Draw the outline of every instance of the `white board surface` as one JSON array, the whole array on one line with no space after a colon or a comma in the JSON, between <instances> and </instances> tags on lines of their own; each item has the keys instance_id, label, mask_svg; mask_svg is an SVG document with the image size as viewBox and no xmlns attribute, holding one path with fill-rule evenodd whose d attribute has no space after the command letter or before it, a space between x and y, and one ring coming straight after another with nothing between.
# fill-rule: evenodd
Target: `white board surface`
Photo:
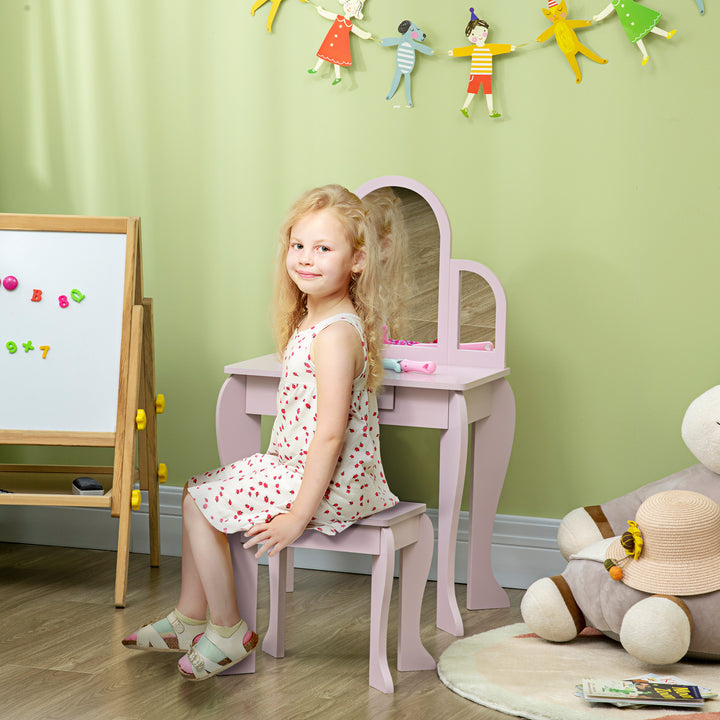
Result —
<instances>
[{"instance_id":1,"label":"white board surface","mask_svg":"<svg viewBox=\"0 0 720 720\"><path fill-rule=\"evenodd\" d=\"M127 238L125 234L20 230L0 230L0 429L36 431L87 432L115 432L116 427L123 310L123 297ZM13 291L4 288L4 278L16 277L19 285ZM61 307L60 295L67 298L67 307ZM36 290L43 293L39 302Z\"/></svg>"}]
</instances>

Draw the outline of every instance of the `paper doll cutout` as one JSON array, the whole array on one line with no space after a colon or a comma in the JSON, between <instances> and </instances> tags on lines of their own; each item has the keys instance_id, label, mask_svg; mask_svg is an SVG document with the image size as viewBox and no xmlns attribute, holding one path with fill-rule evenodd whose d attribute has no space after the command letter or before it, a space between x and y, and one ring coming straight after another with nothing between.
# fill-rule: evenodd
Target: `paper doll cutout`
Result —
<instances>
[{"instance_id":1,"label":"paper doll cutout","mask_svg":"<svg viewBox=\"0 0 720 720\"><path fill-rule=\"evenodd\" d=\"M363 18L362 10L364 6L364 0L338 0L343 5L344 15L337 15L326 10L319 6L315 6L319 14L327 19L335 21L316 54L319 59L313 68L308 69L308 73L313 74L317 73L323 62L329 62L334 66L335 78L331 84L336 85L341 82L340 68L350 66L352 62L349 33L352 33L364 39L370 39L372 35L356 26L350 20L355 17L359 19Z\"/></svg>"},{"instance_id":2,"label":"paper doll cutout","mask_svg":"<svg viewBox=\"0 0 720 720\"><path fill-rule=\"evenodd\" d=\"M602 58L581 43L575 33L575 28L591 26L591 21L579 20L567 20L567 9L565 0L561 0L559 4L554 0L548 0L548 9L542 8L543 13L553 24L535 39L539 43L544 42L554 34L558 46L565 56L575 75L577 84L582 81L582 77L576 56L578 52L600 64L608 63L607 59Z\"/></svg>"},{"instance_id":3,"label":"paper doll cutout","mask_svg":"<svg viewBox=\"0 0 720 720\"><path fill-rule=\"evenodd\" d=\"M472 45L447 51L449 55L455 57L471 56L470 80L468 85L466 99L460 111L465 117L469 118L469 105L482 87L486 100L489 116L493 118L501 117L501 114L494 109L492 93L492 70L493 56L513 52L517 48L509 44L486 44L486 40L489 30L489 24L475 15L474 8L470 8L470 19L465 31L466 36Z\"/></svg>"},{"instance_id":4,"label":"paper doll cutout","mask_svg":"<svg viewBox=\"0 0 720 720\"><path fill-rule=\"evenodd\" d=\"M267 32L271 32L274 19L282 0L256 0L251 9L251 16L254 16L255 12L267 2L271 2L271 7L266 26Z\"/></svg>"},{"instance_id":5,"label":"paper doll cutout","mask_svg":"<svg viewBox=\"0 0 720 720\"><path fill-rule=\"evenodd\" d=\"M403 20L398 27L399 37L389 37L381 39L379 43L384 46L397 46L396 57L396 71L386 99L390 100L398 89L400 81L404 77L406 99L409 107L413 106L411 94L411 74L414 68L416 51L429 55L434 53L432 49L422 44L426 38L426 34L422 30L409 20Z\"/></svg>"},{"instance_id":6,"label":"paper doll cutout","mask_svg":"<svg viewBox=\"0 0 720 720\"><path fill-rule=\"evenodd\" d=\"M615 9L621 24L627 35L629 40L637 46L643 55L642 62L643 67L648 61L649 57L642 39L650 33L655 33L669 40L676 32L675 28L669 32L656 27L661 17L661 13L639 4L633 0L613 0L600 14L593 16L593 21L598 22L606 17Z\"/></svg>"}]
</instances>

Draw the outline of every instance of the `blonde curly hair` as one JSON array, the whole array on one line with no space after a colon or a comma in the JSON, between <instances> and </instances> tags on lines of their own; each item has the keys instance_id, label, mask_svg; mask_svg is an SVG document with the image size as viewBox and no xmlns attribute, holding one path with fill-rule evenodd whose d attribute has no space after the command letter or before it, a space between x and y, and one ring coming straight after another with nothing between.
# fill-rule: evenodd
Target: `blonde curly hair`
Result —
<instances>
[{"instance_id":1,"label":"blonde curly hair","mask_svg":"<svg viewBox=\"0 0 720 720\"><path fill-rule=\"evenodd\" d=\"M381 328L384 317L381 292L380 248L374 225L369 219L367 209L359 198L341 185L330 184L307 191L292 206L280 231L275 273L275 289L273 303L273 329L278 349L282 356L291 337L307 312L307 296L297 287L288 274L285 264L293 226L301 219L311 213L322 210L330 210L340 222L354 251L363 249L365 253L365 263L361 272L352 275L349 288L349 296L362 325L365 337L368 360L367 385L369 390L377 390L381 383L383 374Z\"/></svg>"}]
</instances>

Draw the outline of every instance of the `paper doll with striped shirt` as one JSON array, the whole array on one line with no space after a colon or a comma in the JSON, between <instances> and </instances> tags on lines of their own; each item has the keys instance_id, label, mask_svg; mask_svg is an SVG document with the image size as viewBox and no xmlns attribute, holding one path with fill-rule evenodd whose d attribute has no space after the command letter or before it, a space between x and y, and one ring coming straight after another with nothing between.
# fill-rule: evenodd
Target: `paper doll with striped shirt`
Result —
<instances>
[{"instance_id":1,"label":"paper doll with striped shirt","mask_svg":"<svg viewBox=\"0 0 720 720\"><path fill-rule=\"evenodd\" d=\"M475 15L474 8L470 8L471 17L465 32L468 39L472 44L468 46L447 51L452 57L471 57L471 67L466 99L460 111L465 117L469 117L468 107L482 87L485 97L490 117L496 118L502 115L494 109L492 93L493 56L511 52L517 49L514 45L506 44L486 44L489 28L489 24Z\"/></svg>"}]
</instances>

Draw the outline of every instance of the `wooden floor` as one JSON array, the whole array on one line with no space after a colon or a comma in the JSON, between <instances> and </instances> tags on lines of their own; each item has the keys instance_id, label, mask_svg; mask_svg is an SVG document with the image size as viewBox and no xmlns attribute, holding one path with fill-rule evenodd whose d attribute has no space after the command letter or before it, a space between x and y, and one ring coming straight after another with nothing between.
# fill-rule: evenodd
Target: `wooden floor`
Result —
<instances>
[{"instance_id":1,"label":"wooden floor","mask_svg":"<svg viewBox=\"0 0 720 720\"><path fill-rule=\"evenodd\" d=\"M256 674L214 678L198 684L184 680L176 671L177 654L131 651L121 646L121 639L147 621L163 616L174 606L179 586L180 558L163 556L160 568L150 569L147 555L131 555L127 607L117 610L113 604L115 556L112 552L0 543L0 668L0 717L16 720L164 720L231 720L236 717L288 720L310 718L354 720L437 719L508 720L508 716L492 711L454 694L443 685L434 671L397 673L395 663L397 587L392 599L388 648L396 692L388 696L367 686L370 576L297 569L295 592L289 595L285 659L275 659L258 650ZM510 590L511 608L462 612L466 636L521 620L519 606L522 590ZM435 583L428 583L423 610L423 642L436 659L456 638L434 628ZM261 565L258 620L261 638L268 618L267 568ZM458 600L464 609L465 586L458 584Z\"/></svg>"}]
</instances>

